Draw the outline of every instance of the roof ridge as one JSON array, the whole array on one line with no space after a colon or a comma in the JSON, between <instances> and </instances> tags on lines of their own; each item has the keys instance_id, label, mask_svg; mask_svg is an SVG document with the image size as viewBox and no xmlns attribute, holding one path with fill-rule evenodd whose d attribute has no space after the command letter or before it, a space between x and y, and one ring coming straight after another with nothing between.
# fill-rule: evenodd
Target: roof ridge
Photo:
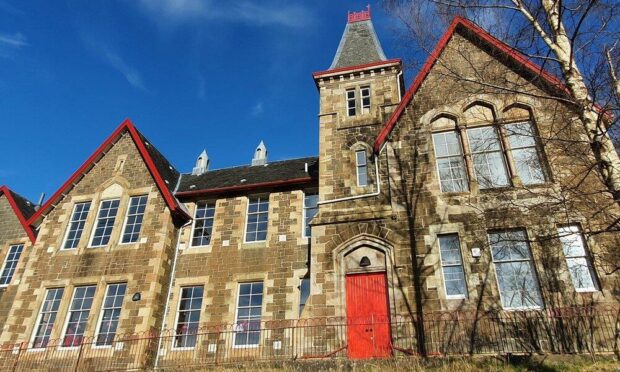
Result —
<instances>
[{"instance_id":1,"label":"roof ridge","mask_svg":"<svg viewBox=\"0 0 620 372\"><path fill-rule=\"evenodd\" d=\"M315 156L306 156L294 158L279 160L271 161L264 165L262 166L267 166L272 164L298 160L305 159L309 159L313 158L317 159L320 157L317 155ZM241 168L246 167L250 168L255 167L253 168L259 167L261 166L253 166L250 164L247 164L243 165L238 165L227 167L213 169L209 170L203 174L207 174L211 172ZM186 175L192 175L190 171L186 173L182 173L180 174L181 176Z\"/></svg>"}]
</instances>

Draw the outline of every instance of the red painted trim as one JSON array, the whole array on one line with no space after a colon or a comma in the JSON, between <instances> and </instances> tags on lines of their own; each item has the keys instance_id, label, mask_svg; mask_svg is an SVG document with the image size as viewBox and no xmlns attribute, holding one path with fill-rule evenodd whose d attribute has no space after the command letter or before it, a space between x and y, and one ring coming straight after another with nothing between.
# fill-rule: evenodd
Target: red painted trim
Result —
<instances>
[{"instance_id":1,"label":"red painted trim","mask_svg":"<svg viewBox=\"0 0 620 372\"><path fill-rule=\"evenodd\" d=\"M33 229L30 226L24 215L22 213L12 195L9 188L3 185L4 186L0 186L0 195L5 195L7 199L15 214L27 235L30 241L34 244L36 240L36 236Z\"/></svg>"},{"instance_id":2,"label":"red painted trim","mask_svg":"<svg viewBox=\"0 0 620 372\"><path fill-rule=\"evenodd\" d=\"M190 218L179 206L162 179L144 145L136 129L130 119L125 119L114 131L97 149L69 178L27 222L32 227L40 217L44 214L58 201L65 191L73 185L76 180L89 170L93 164L116 141L125 130L129 132L156 183L168 206L173 213L178 213L181 217Z\"/></svg>"},{"instance_id":3,"label":"red painted trim","mask_svg":"<svg viewBox=\"0 0 620 372\"><path fill-rule=\"evenodd\" d=\"M177 192L176 195L180 197L195 196L220 193L227 192L252 190L272 187L283 186L306 183L311 182L313 179L310 177L304 177L302 178L298 178L292 179L266 182L244 185L240 185L217 188L189 191Z\"/></svg>"},{"instance_id":4,"label":"red painted trim","mask_svg":"<svg viewBox=\"0 0 620 372\"><path fill-rule=\"evenodd\" d=\"M397 64L395 63L401 64L401 58L394 58L396 59L391 59L383 61L379 61L360 65L343 67L334 69L316 72L312 74L314 79L315 79L329 75L336 74L340 72L368 69L375 67L392 64Z\"/></svg>"},{"instance_id":5,"label":"red painted trim","mask_svg":"<svg viewBox=\"0 0 620 372\"><path fill-rule=\"evenodd\" d=\"M445 48L458 26L463 27L511 58L517 63L534 74L539 75L548 83L563 91L568 92L568 90L561 80L533 62L519 52L500 40L494 37L482 28L470 21L460 16L456 16L446 31L425 63L407 92L378 135L373 146L375 153L379 151L396 124L401 115L429 73L431 69Z\"/></svg>"}]
</instances>

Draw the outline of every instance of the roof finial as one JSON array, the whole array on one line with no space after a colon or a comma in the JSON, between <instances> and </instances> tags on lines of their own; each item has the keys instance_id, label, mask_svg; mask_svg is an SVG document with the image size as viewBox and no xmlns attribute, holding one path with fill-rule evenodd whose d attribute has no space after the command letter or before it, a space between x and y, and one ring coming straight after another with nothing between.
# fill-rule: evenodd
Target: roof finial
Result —
<instances>
[{"instance_id":1,"label":"roof finial","mask_svg":"<svg viewBox=\"0 0 620 372\"><path fill-rule=\"evenodd\" d=\"M194 175L199 175L203 174L208 171L208 168L210 161L207 153L205 149L203 151L199 156L197 159L195 166L192 171L193 176Z\"/></svg>"},{"instance_id":2,"label":"roof finial","mask_svg":"<svg viewBox=\"0 0 620 372\"><path fill-rule=\"evenodd\" d=\"M367 5L366 10L364 10L357 12L353 12L349 11L348 14L348 23L352 23L357 22L369 20L371 19L371 16L370 5Z\"/></svg>"},{"instance_id":3,"label":"roof finial","mask_svg":"<svg viewBox=\"0 0 620 372\"><path fill-rule=\"evenodd\" d=\"M267 164L267 151L266 146L265 146L263 141L261 140L260 144L258 146L255 151L254 157L252 160L252 166L260 165L264 165Z\"/></svg>"}]
</instances>

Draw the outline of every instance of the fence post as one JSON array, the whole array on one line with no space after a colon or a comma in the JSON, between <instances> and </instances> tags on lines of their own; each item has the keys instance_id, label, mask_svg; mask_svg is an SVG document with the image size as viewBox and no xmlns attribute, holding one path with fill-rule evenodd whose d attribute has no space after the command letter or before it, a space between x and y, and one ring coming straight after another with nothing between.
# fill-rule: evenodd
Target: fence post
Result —
<instances>
[{"instance_id":1,"label":"fence post","mask_svg":"<svg viewBox=\"0 0 620 372\"><path fill-rule=\"evenodd\" d=\"M80 360L82 355L83 345L85 343L81 342L80 343L80 344L77 358L76 363L74 370L76 372L80 371L79 370L79 368Z\"/></svg>"},{"instance_id":2,"label":"fence post","mask_svg":"<svg viewBox=\"0 0 620 372\"><path fill-rule=\"evenodd\" d=\"M295 330L297 325L296 323L292 323L291 330L291 360L295 360Z\"/></svg>"},{"instance_id":3,"label":"fence post","mask_svg":"<svg viewBox=\"0 0 620 372\"><path fill-rule=\"evenodd\" d=\"M12 371L15 372L17 369L19 361L20 355L21 357L22 348L24 348L24 343L26 342L21 342L20 344L19 342L19 347L17 355L15 361L13 365Z\"/></svg>"}]
</instances>

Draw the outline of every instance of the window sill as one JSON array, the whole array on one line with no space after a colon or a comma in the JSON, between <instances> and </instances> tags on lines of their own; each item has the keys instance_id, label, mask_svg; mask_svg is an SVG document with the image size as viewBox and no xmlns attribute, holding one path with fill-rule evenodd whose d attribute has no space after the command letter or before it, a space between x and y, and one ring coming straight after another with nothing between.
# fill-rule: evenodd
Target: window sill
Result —
<instances>
[{"instance_id":1,"label":"window sill","mask_svg":"<svg viewBox=\"0 0 620 372\"><path fill-rule=\"evenodd\" d=\"M544 308L539 306L537 307L526 307L508 308L503 308L504 311L509 312L513 312L532 311L542 311L543 309Z\"/></svg>"},{"instance_id":2,"label":"window sill","mask_svg":"<svg viewBox=\"0 0 620 372\"><path fill-rule=\"evenodd\" d=\"M195 350L195 346L193 347L173 347L169 350L173 352L179 351L181 352L184 351L191 351Z\"/></svg>"},{"instance_id":3,"label":"window sill","mask_svg":"<svg viewBox=\"0 0 620 372\"><path fill-rule=\"evenodd\" d=\"M183 250L183 254L194 254L209 253L212 251L213 245L209 244L211 245L197 246L193 246L188 247Z\"/></svg>"},{"instance_id":4,"label":"window sill","mask_svg":"<svg viewBox=\"0 0 620 372\"><path fill-rule=\"evenodd\" d=\"M575 289L575 292L582 294L595 293L601 292L599 291L601 290L594 288L589 288L587 289Z\"/></svg>"},{"instance_id":5,"label":"window sill","mask_svg":"<svg viewBox=\"0 0 620 372\"><path fill-rule=\"evenodd\" d=\"M455 295L451 296L447 295L446 298L446 300L467 300L468 297L464 295Z\"/></svg>"},{"instance_id":6,"label":"window sill","mask_svg":"<svg viewBox=\"0 0 620 372\"><path fill-rule=\"evenodd\" d=\"M251 349L258 348L259 346L259 344L254 344L250 345L233 345L232 348L235 349Z\"/></svg>"}]
</instances>

